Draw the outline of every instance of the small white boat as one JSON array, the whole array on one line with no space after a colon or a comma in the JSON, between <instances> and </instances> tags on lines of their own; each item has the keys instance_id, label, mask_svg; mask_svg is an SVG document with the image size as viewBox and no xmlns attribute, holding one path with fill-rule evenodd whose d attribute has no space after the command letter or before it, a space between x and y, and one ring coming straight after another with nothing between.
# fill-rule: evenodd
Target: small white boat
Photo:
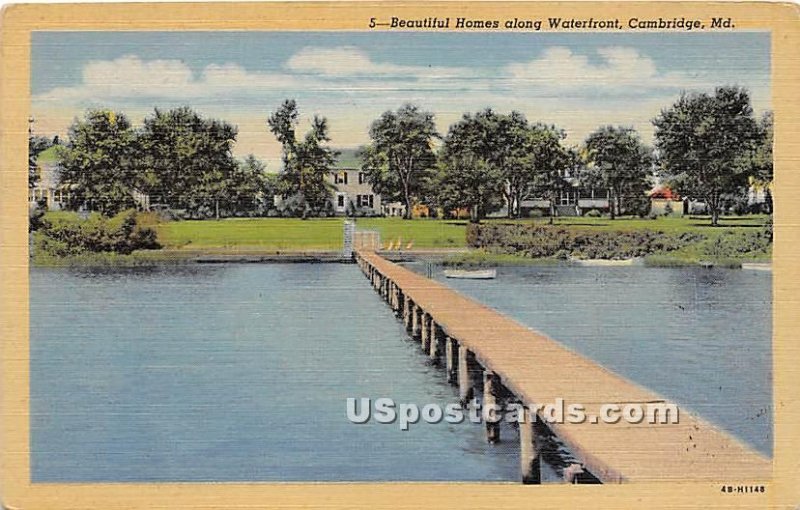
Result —
<instances>
[{"instance_id":1,"label":"small white boat","mask_svg":"<svg viewBox=\"0 0 800 510\"><path fill-rule=\"evenodd\" d=\"M454 269L450 270L444 270L444 274L446 278L469 279L492 279L496 278L496 269L476 270L457 270Z\"/></svg>"}]
</instances>

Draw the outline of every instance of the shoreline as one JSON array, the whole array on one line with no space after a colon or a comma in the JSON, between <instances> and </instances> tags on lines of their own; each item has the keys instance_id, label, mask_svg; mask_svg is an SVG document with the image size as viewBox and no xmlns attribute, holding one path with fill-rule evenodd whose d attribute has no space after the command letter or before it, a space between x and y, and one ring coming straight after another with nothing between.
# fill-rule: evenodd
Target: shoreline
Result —
<instances>
[{"instance_id":1,"label":"shoreline","mask_svg":"<svg viewBox=\"0 0 800 510\"><path fill-rule=\"evenodd\" d=\"M685 259L662 254L653 254L643 257L624 259L532 258L510 254L497 254L461 248L446 248L392 251L380 250L378 254L393 262L414 262L425 261L449 267L468 267L466 268L559 265L567 267L688 267L721 268L772 272L772 260L756 259L733 259L703 260ZM70 257L35 257L30 259L30 267L137 267L186 264L267 263L338 263L349 264L354 263L354 259L337 250L310 250L306 251L280 250L196 250L162 249L137 251L126 255L102 252Z\"/></svg>"}]
</instances>

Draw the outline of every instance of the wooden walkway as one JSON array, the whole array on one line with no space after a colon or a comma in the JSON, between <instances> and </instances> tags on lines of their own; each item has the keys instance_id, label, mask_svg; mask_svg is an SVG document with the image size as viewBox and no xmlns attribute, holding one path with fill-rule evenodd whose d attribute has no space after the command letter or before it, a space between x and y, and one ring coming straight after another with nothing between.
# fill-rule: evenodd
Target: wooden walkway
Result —
<instances>
[{"instance_id":1,"label":"wooden walkway","mask_svg":"<svg viewBox=\"0 0 800 510\"><path fill-rule=\"evenodd\" d=\"M665 402L664 398L612 372L496 311L445 286L388 261L371 251L356 251L355 259L377 291L400 316L413 336L419 336L423 348L432 358L443 360L448 379L458 383L462 401L470 398L474 378L467 376L470 370L483 369L484 403L493 402L500 386L510 390L526 407L562 401L566 404L584 404L587 414L598 414L602 404L632 404ZM770 460L705 420L680 409L678 424L626 423L548 423L548 427L568 446L581 462L581 467L603 483L654 481L767 481L771 476L772 465ZM535 434L529 425L520 425L521 477L524 483L539 483L539 455ZM498 428L487 424L487 439L497 440Z\"/></svg>"}]
</instances>

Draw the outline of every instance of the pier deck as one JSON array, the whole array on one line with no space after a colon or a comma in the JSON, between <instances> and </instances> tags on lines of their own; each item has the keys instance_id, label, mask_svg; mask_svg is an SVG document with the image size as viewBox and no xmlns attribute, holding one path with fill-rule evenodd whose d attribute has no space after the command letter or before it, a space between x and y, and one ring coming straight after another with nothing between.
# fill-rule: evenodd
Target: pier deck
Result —
<instances>
[{"instance_id":1,"label":"pier deck","mask_svg":"<svg viewBox=\"0 0 800 510\"><path fill-rule=\"evenodd\" d=\"M587 414L598 415L601 404L613 404L666 402L663 397L624 378L502 314L443 285L388 261L371 251L357 251L355 255L358 264L389 304L404 317L412 314L407 323L418 329L430 323L434 326L421 335L424 348L432 342L436 346L436 332L440 330L444 342L456 341L458 348L470 352L486 373L494 373L501 383L526 405L554 403L562 398L566 405L575 403L584 404ZM769 480L772 461L712 424L679 407L679 424L625 423L553 423L547 425L579 458L583 468L604 483L682 480L701 481ZM522 459L522 479L526 479L526 460ZM523 457L529 445L522 444ZM448 359L448 367L457 363Z\"/></svg>"}]
</instances>

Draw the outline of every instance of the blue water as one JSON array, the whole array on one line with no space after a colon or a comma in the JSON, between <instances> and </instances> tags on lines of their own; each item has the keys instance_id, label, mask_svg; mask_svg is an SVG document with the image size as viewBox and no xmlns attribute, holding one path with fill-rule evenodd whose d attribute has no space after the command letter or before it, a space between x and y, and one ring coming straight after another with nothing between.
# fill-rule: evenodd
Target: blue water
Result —
<instances>
[{"instance_id":1,"label":"blue water","mask_svg":"<svg viewBox=\"0 0 800 510\"><path fill-rule=\"evenodd\" d=\"M346 397L389 397L398 402L447 405L457 399L440 369L430 366L354 265L243 265L229 264L105 270L34 269L31 273L31 452L33 481L180 481L517 480L518 450L512 432L504 431L505 443L486 445L482 426L474 424L418 424L403 432L397 424L351 424L345 416ZM771 453L771 276L767 273L726 270L534 267L501 269L493 282L447 280L448 284L544 332L614 370L681 403L766 453Z\"/></svg>"},{"instance_id":2,"label":"blue water","mask_svg":"<svg viewBox=\"0 0 800 510\"><path fill-rule=\"evenodd\" d=\"M380 480L517 480L518 452L514 441L493 447L486 444L480 424L418 424L403 432L397 424L352 424L346 417L346 397L389 397L400 403L455 403L454 389L446 383L442 371L426 364L417 344L409 342L401 325L353 265L260 265L252 264L93 272L36 269L31 272L31 439L32 477L35 482L76 481L273 481Z\"/></svg>"},{"instance_id":3,"label":"blue water","mask_svg":"<svg viewBox=\"0 0 800 510\"><path fill-rule=\"evenodd\" d=\"M499 268L497 279L491 281L446 279L439 268L433 273L434 278L501 311L628 378L673 400L725 429L763 453L771 455L773 436L772 411L772 365L771 346L772 324L771 272L702 268L588 267L547 266ZM425 266L418 263L414 269L424 272Z\"/></svg>"}]
</instances>

